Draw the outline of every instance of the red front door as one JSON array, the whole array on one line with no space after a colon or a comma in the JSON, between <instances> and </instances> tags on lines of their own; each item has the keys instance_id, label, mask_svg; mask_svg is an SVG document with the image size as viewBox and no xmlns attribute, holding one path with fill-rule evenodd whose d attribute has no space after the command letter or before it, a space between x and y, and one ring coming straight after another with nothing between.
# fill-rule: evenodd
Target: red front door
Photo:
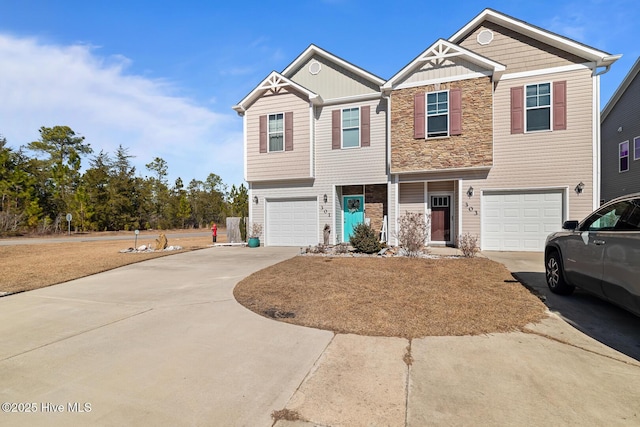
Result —
<instances>
[{"instance_id":1,"label":"red front door","mask_svg":"<svg viewBox=\"0 0 640 427\"><path fill-rule=\"evenodd\" d=\"M450 242L450 196L431 196L431 241L442 242Z\"/></svg>"}]
</instances>

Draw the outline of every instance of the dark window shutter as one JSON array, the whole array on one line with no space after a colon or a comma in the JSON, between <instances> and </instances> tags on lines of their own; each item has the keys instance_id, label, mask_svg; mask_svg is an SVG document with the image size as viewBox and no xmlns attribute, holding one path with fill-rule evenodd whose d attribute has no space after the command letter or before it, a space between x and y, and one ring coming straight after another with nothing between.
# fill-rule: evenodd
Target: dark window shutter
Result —
<instances>
[{"instance_id":1,"label":"dark window shutter","mask_svg":"<svg viewBox=\"0 0 640 427\"><path fill-rule=\"evenodd\" d=\"M260 153L267 153L267 115L263 115L259 117L259 147Z\"/></svg>"},{"instance_id":2,"label":"dark window shutter","mask_svg":"<svg viewBox=\"0 0 640 427\"><path fill-rule=\"evenodd\" d=\"M414 95L414 138L418 139L425 138L425 93L421 92Z\"/></svg>"},{"instance_id":3,"label":"dark window shutter","mask_svg":"<svg viewBox=\"0 0 640 427\"><path fill-rule=\"evenodd\" d=\"M558 81L553 83L553 130L566 130L567 126L566 119L566 109L567 105L566 98L566 81Z\"/></svg>"},{"instance_id":4,"label":"dark window shutter","mask_svg":"<svg viewBox=\"0 0 640 427\"><path fill-rule=\"evenodd\" d=\"M284 116L285 126L285 151L293 151L293 112L286 112Z\"/></svg>"},{"instance_id":5,"label":"dark window shutter","mask_svg":"<svg viewBox=\"0 0 640 427\"><path fill-rule=\"evenodd\" d=\"M361 135L361 146L366 147L370 146L370 106L362 106L360 109L361 116L360 119L361 131L360 129Z\"/></svg>"},{"instance_id":6,"label":"dark window shutter","mask_svg":"<svg viewBox=\"0 0 640 427\"><path fill-rule=\"evenodd\" d=\"M517 134L524 133L524 87L520 86L511 88L511 134Z\"/></svg>"},{"instance_id":7,"label":"dark window shutter","mask_svg":"<svg viewBox=\"0 0 640 427\"><path fill-rule=\"evenodd\" d=\"M450 106L449 104L450 112L450 135L462 135L462 108L461 89L450 89L449 93L450 99Z\"/></svg>"},{"instance_id":8,"label":"dark window shutter","mask_svg":"<svg viewBox=\"0 0 640 427\"><path fill-rule=\"evenodd\" d=\"M341 149L341 110L332 110L332 149Z\"/></svg>"}]
</instances>

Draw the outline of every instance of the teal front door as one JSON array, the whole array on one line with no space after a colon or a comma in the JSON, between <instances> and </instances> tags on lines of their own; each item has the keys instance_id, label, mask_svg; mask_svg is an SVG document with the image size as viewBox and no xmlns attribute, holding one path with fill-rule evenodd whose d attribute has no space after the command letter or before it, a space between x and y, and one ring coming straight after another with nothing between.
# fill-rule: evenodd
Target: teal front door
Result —
<instances>
[{"instance_id":1,"label":"teal front door","mask_svg":"<svg viewBox=\"0 0 640 427\"><path fill-rule=\"evenodd\" d=\"M364 196L343 196L343 210L344 226L343 241L348 243L354 229L359 224L364 222Z\"/></svg>"}]
</instances>

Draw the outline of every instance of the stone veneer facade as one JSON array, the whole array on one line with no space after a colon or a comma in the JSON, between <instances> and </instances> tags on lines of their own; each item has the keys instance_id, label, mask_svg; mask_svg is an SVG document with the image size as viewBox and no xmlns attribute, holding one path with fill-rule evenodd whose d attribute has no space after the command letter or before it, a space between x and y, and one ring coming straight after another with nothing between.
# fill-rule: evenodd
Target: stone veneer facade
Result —
<instances>
[{"instance_id":1,"label":"stone veneer facade","mask_svg":"<svg viewBox=\"0 0 640 427\"><path fill-rule=\"evenodd\" d=\"M493 158L493 110L492 83L489 77L485 77L440 84L438 90L434 84L423 86L394 90L391 95L391 173L415 172L492 166ZM460 87L462 96L462 135L422 139L414 139L414 97L416 93L446 90Z\"/></svg>"}]
</instances>

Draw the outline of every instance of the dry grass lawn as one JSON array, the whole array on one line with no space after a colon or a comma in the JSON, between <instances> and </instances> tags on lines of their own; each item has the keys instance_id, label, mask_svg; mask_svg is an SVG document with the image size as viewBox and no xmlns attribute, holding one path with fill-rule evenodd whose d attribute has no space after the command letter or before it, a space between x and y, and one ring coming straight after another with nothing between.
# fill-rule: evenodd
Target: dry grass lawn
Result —
<instances>
[{"instance_id":1,"label":"dry grass lawn","mask_svg":"<svg viewBox=\"0 0 640 427\"><path fill-rule=\"evenodd\" d=\"M536 322L545 316L545 305L513 278L504 266L484 258L463 259L351 258L298 256L253 274L239 283L233 293L240 303L256 313L286 322L343 333L353 333L363 335L414 338L428 336L471 335L518 330L529 323Z\"/></svg>"},{"instance_id":2,"label":"dry grass lawn","mask_svg":"<svg viewBox=\"0 0 640 427\"><path fill-rule=\"evenodd\" d=\"M211 242L211 237L201 236L170 238L167 244L181 246L182 250L174 252L118 253L122 249L134 246L135 240L119 240L32 244L5 246L0 246L0 293L5 292L11 293L36 289L83 277L141 261L207 247ZM161 232L146 232L139 235L137 246L152 244ZM95 233L90 236L97 236L101 233ZM79 241L83 238L76 236Z\"/></svg>"}]
</instances>

